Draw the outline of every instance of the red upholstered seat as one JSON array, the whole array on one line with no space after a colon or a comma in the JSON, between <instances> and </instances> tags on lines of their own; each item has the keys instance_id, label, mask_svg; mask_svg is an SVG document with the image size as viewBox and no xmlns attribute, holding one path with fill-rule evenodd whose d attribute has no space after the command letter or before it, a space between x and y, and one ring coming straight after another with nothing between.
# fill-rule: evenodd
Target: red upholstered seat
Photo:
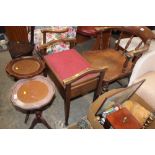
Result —
<instances>
[{"instance_id":1,"label":"red upholstered seat","mask_svg":"<svg viewBox=\"0 0 155 155\"><path fill-rule=\"evenodd\" d=\"M97 32L96 33L95 26L79 26L77 30L77 33L87 36L95 36Z\"/></svg>"},{"instance_id":2,"label":"red upholstered seat","mask_svg":"<svg viewBox=\"0 0 155 155\"><path fill-rule=\"evenodd\" d=\"M75 75L76 74L90 67L89 61L88 63L75 49L70 49L72 50L69 50L57 53L51 54L44 56L44 59L49 68L54 71L60 80L64 80L65 79Z\"/></svg>"}]
</instances>

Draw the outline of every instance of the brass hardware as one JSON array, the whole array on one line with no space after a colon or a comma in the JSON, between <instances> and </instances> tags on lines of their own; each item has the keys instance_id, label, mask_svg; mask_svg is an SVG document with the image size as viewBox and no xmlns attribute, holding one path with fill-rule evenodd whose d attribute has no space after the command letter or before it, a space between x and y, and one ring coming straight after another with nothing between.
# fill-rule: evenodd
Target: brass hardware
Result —
<instances>
[{"instance_id":1,"label":"brass hardware","mask_svg":"<svg viewBox=\"0 0 155 155\"><path fill-rule=\"evenodd\" d=\"M128 118L125 116L124 118L123 116L123 121L121 122L126 123Z\"/></svg>"}]
</instances>

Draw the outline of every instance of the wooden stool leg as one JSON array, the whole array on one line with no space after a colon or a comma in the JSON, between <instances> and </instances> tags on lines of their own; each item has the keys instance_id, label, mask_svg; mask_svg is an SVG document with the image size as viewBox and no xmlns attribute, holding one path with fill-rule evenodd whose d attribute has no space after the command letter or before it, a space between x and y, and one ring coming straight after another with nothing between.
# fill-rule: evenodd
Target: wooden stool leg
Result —
<instances>
[{"instance_id":1,"label":"wooden stool leg","mask_svg":"<svg viewBox=\"0 0 155 155\"><path fill-rule=\"evenodd\" d=\"M30 129L33 129L38 122L37 118L34 118L34 119L30 127Z\"/></svg>"},{"instance_id":2,"label":"wooden stool leg","mask_svg":"<svg viewBox=\"0 0 155 155\"><path fill-rule=\"evenodd\" d=\"M67 84L69 85L66 85L66 89L65 94L66 92L65 97L64 103L65 117L65 124L67 127L68 123L70 109L70 105L71 91L71 84Z\"/></svg>"},{"instance_id":3,"label":"wooden stool leg","mask_svg":"<svg viewBox=\"0 0 155 155\"><path fill-rule=\"evenodd\" d=\"M27 113L25 119L24 123L25 122L26 124L29 118L30 113Z\"/></svg>"},{"instance_id":4,"label":"wooden stool leg","mask_svg":"<svg viewBox=\"0 0 155 155\"><path fill-rule=\"evenodd\" d=\"M70 101L64 103L65 105L64 104L65 108L65 125L68 126L68 122L70 109Z\"/></svg>"},{"instance_id":5,"label":"wooden stool leg","mask_svg":"<svg viewBox=\"0 0 155 155\"><path fill-rule=\"evenodd\" d=\"M51 129L51 127L44 118L41 117L41 123L45 125L48 129Z\"/></svg>"},{"instance_id":6,"label":"wooden stool leg","mask_svg":"<svg viewBox=\"0 0 155 155\"><path fill-rule=\"evenodd\" d=\"M51 129L50 125L48 124L46 120L42 117L42 111L36 111L35 114L36 116L33 121L30 127L30 129L34 128L34 127L37 123L41 123L45 125L47 128Z\"/></svg>"}]
</instances>

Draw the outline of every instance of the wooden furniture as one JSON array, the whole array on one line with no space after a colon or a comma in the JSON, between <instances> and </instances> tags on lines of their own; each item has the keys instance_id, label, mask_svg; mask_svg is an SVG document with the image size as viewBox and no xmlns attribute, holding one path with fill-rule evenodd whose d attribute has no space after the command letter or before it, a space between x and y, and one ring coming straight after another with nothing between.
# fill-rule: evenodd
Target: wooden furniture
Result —
<instances>
[{"instance_id":1,"label":"wooden furniture","mask_svg":"<svg viewBox=\"0 0 155 155\"><path fill-rule=\"evenodd\" d=\"M115 129L138 129L142 128L142 127L138 121L136 119L126 108L123 108L119 110L108 115L106 119L105 126L105 128L111 128L111 127Z\"/></svg>"},{"instance_id":2,"label":"wooden furniture","mask_svg":"<svg viewBox=\"0 0 155 155\"><path fill-rule=\"evenodd\" d=\"M16 80L19 79L28 78L38 75L42 73L45 67L44 61L42 61L42 60L32 56L28 56L24 57L18 58L12 60L8 63L6 67L6 71L9 75L14 77Z\"/></svg>"},{"instance_id":3,"label":"wooden furniture","mask_svg":"<svg viewBox=\"0 0 155 155\"><path fill-rule=\"evenodd\" d=\"M50 126L42 116L42 112L50 105L55 93L54 85L52 81L50 81L46 78L42 76L37 76L31 79L23 79L16 82L12 88L11 100L16 109L17 109L25 113L26 113L25 123L26 123L29 117L29 115L35 113L35 117L36 116L32 122L30 128L34 128L37 123L41 123L45 125L47 128L51 128Z\"/></svg>"},{"instance_id":4,"label":"wooden furniture","mask_svg":"<svg viewBox=\"0 0 155 155\"><path fill-rule=\"evenodd\" d=\"M77 29L77 43L81 43L90 39L91 38L97 37L96 36L97 32L96 31L95 26L78 26Z\"/></svg>"},{"instance_id":5,"label":"wooden furniture","mask_svg":"<svg viewBox=\"0 0 155 155\"><path fill-rule=\"evenodd\" d=\"M28 27L24 26L5 26L5 32L9 40L9 42L8 46L10 54L12 58L12 59L17 58L23 56L32 55L32 52L34 48L34 41L33 43L34 37L34 26L30 27L31 35L31 39L29 43L28 36Z\"/></svg>"},{"instance_id":6,"label":"wooden furniture","mask_svg":"<svg viewBox=\"0 0 155 155\"><path fill-rule=\"evenodd\" d=\"M125 89L123 88L119 88L121 89L114 89L105 93L102 95L90 105L87 116L87 118L90 123L92 127L92 128L97 129L103 129L103 127L99 122L96 115L97 112L105 99L120 91L121 90ZM146 102L140 97L136 94L134 94L130 99L130 100L138 103L151 112L154 112L154 110L150 107L148 103ZM148 128L155 128L155 120L147 127Z\"/></svg>"},{"instance_id":7,"label":"wooden furniture","mask_svg":"<svg viewBox=\"0 0 155 155\"><path fill-rule=\"evenodd\" d=\"M128 77L131 73L134 65L138 59L144 52L148 51L150 44L152 37L153 39L153 34L151 30L146 27L134 26L125 27L121 26L117 27L113 27L100 27L96 28L97 34L96 48L100 50L95 50L83 52L82 56L94 67L99 68L104 66L108 66L108 70L105 75L103 79L103 90L106 91L108 90L108 85L113 82L123 78ZM133 50L129 51L128 49L130 46L134 37L138 37L141 41L135 46ZM121 40L126 36L130 36L130 37L126 43L124 48L120 48L120 44ZM108 31L109 37L108 41L106 45L105 47L104 40L104 33Z\"/></svg>"},{"instance_id":8,"label":"wooden furniture","mask_svg":"<svg viewBox=\"0 0 155 155\"><path fill-rule=\"evenodd\" d=\"M60 28L60 26L57 30L57 28L51 28L41 29L41 30L43 37L43 44L41 45L39 45L38 50L39 50L38 53L42 58L42 55L44 55L55 52L58 52L69 49L75 46L76 42L76 38L74 38L75 33L74 35L73 33L72 36L70 31L69 33L69 28L63 28L65 27ZM47 35L51 36L48 39ZM57 46L58 44L58 48ZM48 41L49 40L51 41Z\"/></svg>"},{"instance_id":9,"label":"wooden furniture","mask_svg":"<svg viewBox=\"0 0 155 155\"><path fill-rule=\"evenodd\" d=\"M81 43L89 40L93 38L96 39L97 37L97 32L96 28L107 28L107 26L78 26L77 31L77 43ZM107 48L107 46L109 39L110 33L109 31L105 31L102 36L103 41L102 45L103 49ZM98 46L100 42L98 41L100 40L96 40L95 44L93 45L92 45L91 49L94 50L98 50L99 48L99 46Z\"/></svg>"},{"instance_id":10,"label":"wooden furniture","mask_svg":"<svg viewBox=\"0 0 155 155\"><path fill-rule=\"evenodd\" d=\"M90 65L76 50L72 49L70 50L69 50L57 53L47 55L43 57L44 60L46 64L50 70L52 80L53 80L57 87L60 93L64 100L65 112L65 124L68 125L68 121L70 108L70 100L81 95L83 95L91 91L95 91L94 95L94 99L95 99L100 95L101 91L102 78L103 78L106 68L95 69L90 67Z\"/></svg>"}]
</instances>

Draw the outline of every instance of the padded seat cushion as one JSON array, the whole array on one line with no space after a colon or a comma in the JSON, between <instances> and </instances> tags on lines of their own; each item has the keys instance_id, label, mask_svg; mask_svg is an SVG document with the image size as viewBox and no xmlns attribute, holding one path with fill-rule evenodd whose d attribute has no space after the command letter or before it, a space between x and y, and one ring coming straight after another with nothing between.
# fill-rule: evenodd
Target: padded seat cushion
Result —
<instances>
[{"instance_id":1,"label":"padded seat cushion","mask_svg":"<svg viewBox=\"0 0 155 155\"><path fill-rule=\"evenodd\" d=\"M136 94L138 95L147 103L153 108L154 111L155 109L155 72L149 72L145 74L139 78L135 81L134 82L134 83L143 79L147 79L146 80L142 85L137 91Z\"/></svg>"},{"instance_id":2,"label":"padded seat cushion","mask_svg":"<svg viewBox=\"0 0 155 155\"><path fill-rule=\"evenodd\" d=\"M57 75L59 79L63 81L65 79L75 75L76 74L90 67L90 64L74 49L70 49L72 50L68 50L58 53L51 54L44 56L44 59L49 68L54 71L55 74Z\"/></svg>"}]
</instances>

